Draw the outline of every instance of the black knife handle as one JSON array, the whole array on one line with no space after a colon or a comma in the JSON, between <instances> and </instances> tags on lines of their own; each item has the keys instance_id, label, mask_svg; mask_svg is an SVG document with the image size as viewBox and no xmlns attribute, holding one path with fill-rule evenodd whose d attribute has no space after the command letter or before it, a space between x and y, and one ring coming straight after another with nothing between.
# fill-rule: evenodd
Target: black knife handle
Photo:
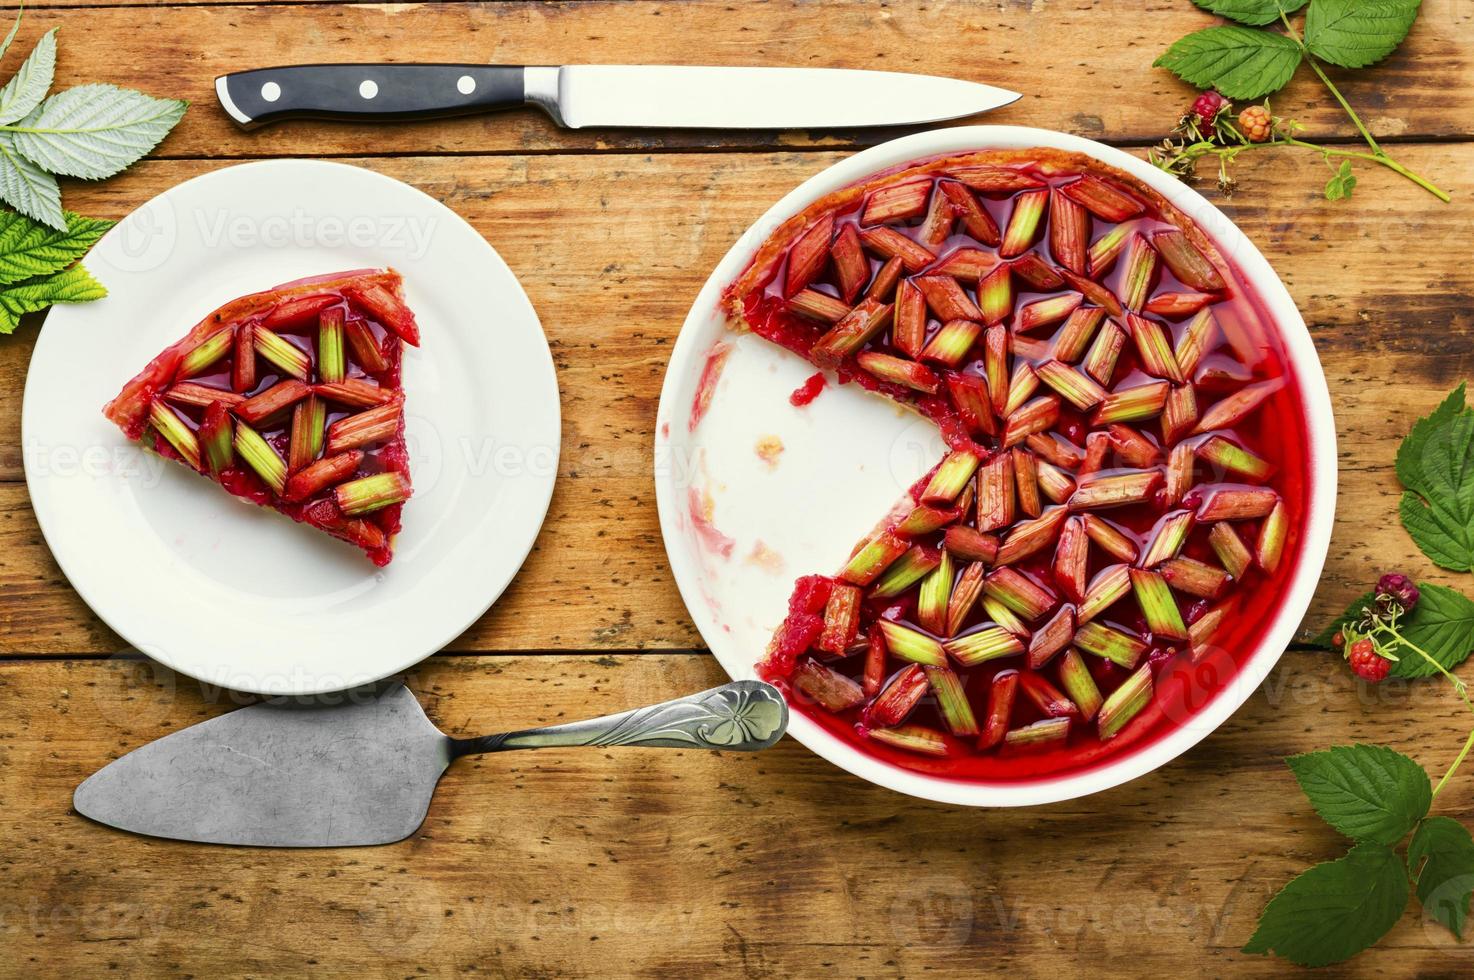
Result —
<instances>
[{"instance_id":1,"label":"black knife handle","mask_svg":"<svg viewBox=\"0 0 1474 980\"><path fill-rule=\"evenodd\" d=\"M272 67L224 75L216 79L217 94L225 110L244 128L253 128L286 119L303 118L367 121L398 121L447 117L522 106L527 100L524 67L468 64L380 64L327 64Z\"/></svg>"}]
</instances>

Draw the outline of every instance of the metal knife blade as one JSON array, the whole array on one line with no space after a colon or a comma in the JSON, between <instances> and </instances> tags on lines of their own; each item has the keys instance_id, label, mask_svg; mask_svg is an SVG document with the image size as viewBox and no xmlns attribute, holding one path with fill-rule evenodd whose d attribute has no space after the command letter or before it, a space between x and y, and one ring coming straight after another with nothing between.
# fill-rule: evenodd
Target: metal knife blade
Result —
<instances>
[{"instance_id":1,"label":"metal knife blade","mask_svg":"<svg viewBox=\"0 0 1474 980\"><path fill-rule=\"evenodd\" d=\"M569 128L596 127L782 129L852 128L927 123L973 115L1012 103L1020 94L980 83L927 75L849 69L578 65L555 67L490 66L467 64L341 64L281 66L224 75L216 79L217 97L228 114L243 127L252 128L292 117L390 121L455 116L532 104L544 109L560 125Z\"/></svg>"}]
</instances>

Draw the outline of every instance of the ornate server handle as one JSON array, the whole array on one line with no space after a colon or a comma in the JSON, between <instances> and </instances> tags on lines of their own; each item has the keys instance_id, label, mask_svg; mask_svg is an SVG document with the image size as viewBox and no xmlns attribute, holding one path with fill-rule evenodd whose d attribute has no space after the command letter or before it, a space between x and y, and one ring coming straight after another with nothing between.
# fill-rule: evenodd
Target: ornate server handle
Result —
<instances>
[{"instance_id":1,"label":"ornate server handle","mask_svg":"<svg viewBox=\"0 0 1474 980\"><path fill-rule=\"evenodd\" d=\"M455 756L488 752L568 746L628 746L754 751L770 747L785 733L789 710L780 692L773 686L757 680L740 680L680 699L599 718L534 729L455 740Z\"/></svg>"}]
</instances>

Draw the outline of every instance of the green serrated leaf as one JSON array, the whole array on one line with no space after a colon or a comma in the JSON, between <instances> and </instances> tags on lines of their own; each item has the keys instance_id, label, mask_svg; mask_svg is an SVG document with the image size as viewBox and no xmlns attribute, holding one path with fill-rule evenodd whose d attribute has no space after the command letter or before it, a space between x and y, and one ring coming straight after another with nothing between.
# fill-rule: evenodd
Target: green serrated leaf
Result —
<instances>
[{"instance_id":1,"label":"green serrated leaf","mask_svg":"<svg viewBox=\"0 0 1474 980\"><path fill-rule=\"evenodd\" d=\"M61 232L14 212L0 211L0 285L9 285L30 278L45 276L64 269L83 255L115 222L109 220L88 218L69 212L65 212L66 230Z\"/></svg>"},{"instance_id":2,"label":"green serrated leaf","mask_svg":"<svg viewBox=\"0 0 1474 980\"><path fill-rule=\"evenodd\" d=\"M1431 817L1420 823L1409 844L1407 851L1407 867L1416 882L1416 892L1426 912L1447 927L1457 938L1461 938L1474 888L1474 839L1463 825L1450 817Z\"/></svg>"},{"instance_id":3,"label":"green serrated leaf","mask_svg":"<svg viewBox=\"0 0 1474 980\"><path fill-rule=\"evenodd\" d=\"M1431 783L1424 769L1410 758L1385 746L1357 744L1293 756L1286 760L1316 812L1336 830L1355 840L1391 845L1403 839L1427 813L1431 803Z\"/></svg>"},{"instance_id":4,"label":"green serrated leaf","mask_svg":"<svg viewBox=\"0 0 1474 980\"><path fill-rule=\"evenodd\" d=\"M12 77L0 91L0 125L10 124L32 112L45 97L52 84L56 61L56 29L54 28L41 37L35 48Z\"/></svg>"},{"instance_id":5,"label":"green serrated leaf","mask_svg":"<svg viewBox=\"0 0 1474 980\"><path fill-rule=\"evenodd\" d=\"M1458 591L1443 586L1419 583L1420 598L1412 613L1398 624L1403 638L1424 650L1445 669L1451 670L1467 659L1474 647L1474 603ZM1439 671L1406 645L1398 642L1390 651L1400 659L1392 665L1391 675L1410 679L1431 676Z\"/></svg>"},{"instance_id":6,"label":"green serrated leaf","mask_svg":"<svg viewBox=\"0 0 1474 980\"><path fill-rule=\"evenodd\" d=\"M1281 10L1288 14L1293 13L1305 5L1308 0L1193 0L1196 5L1208 11L1237 21L1250 26L1262 26L1278 20Z\"/></svg>"},{"instance_id":7,"label":"green serrated leaf","mask_svg":"<svg viewBox=\"0 0 1474 980\"><path fill-rule=\"evenodd\" d=\"M108 291L81 265L77 264L63 271L44 278L32 280L0 290L0 334L9 334L18 326L20 317L25 314L39 311L57 303L77 303L88 302L105 297Z\"/></svg>"},{"instance_id":8,"label":"green serrated leaf","mask_svg":"<svg viewBox=\"0 0 1474 980\"><path fill-rule=\"evenodd\" d=\"M1186 81L1203 88L1215 88L1229 99L1252 100L1271 94L1284 86L1292 76L1301 59L1301 48L1293 39L1266 31L1237 26L1219 26L1198 31L1181 38L1154 62L1154 66L1166 67Z\"/></svg>"},{"instance_id":9,"label":"green serrated leaf","mask_svg":"<svg viewBox=\"0 0 1474 980\"><path fill-rule=\"evenodd\" d=\"M1350 197L1356 184L1356 180L1349 161L1342 161L1339 169L1328 181L1325 190L1325 197L1329 200L1340 200Z\"/></svg>"},{"instance_id":10,"label":"green serrated leaf","mask_svg":"<svg viewBox=\"0 0 1474 980\"><path fill-rule=\"evenodd\" d=\"M17 152L8 134L0 133L0 198L23 214L58 230L66 227L60 201L60 189L56 179Z\"/></svg>"},{"instance_id":11,"label":"green serrated leaf","mask_svg":"<svg viewBox=\"0 0 1474 980\"><path fill-rule=\"evenodd\" d=\"M1375 600L1375 591L1369 591L1352 602L1342 614L1309 641L1310 645L1329 650L1337 649L1332 641L1335 634L1343 629L1345 625L1360 619L1366 609L1372 606Z\"/></svg>"},{"instance_id":12,"label":"green serrated leaf","mask_svg":"<svg viewBox=\"0 0 1474 980\"><path fill-rule=\"evenodd\" d=\"M1405 909L1409 895L1408 878L1397 855L1383 844L1359 843L1342 859L1315 865L1288 883L1268 904L1259 918L1258 928L1242 951L1248 953L1274 953L1302 966L1319 966L1340 962L1373 945L1396 923Z\"/></svg>"},{"instance_id":13,"label":"green serrated leaf","mask_svg":"<svg viewBox=\"0 0 1474 980\"><path fill-rule=\"evenodd\" d=\"M1395 470L1406 491L1398 509L1404 526L1425 555L1443 567L1464 572L1474 567L1474 414L1465 403L1465 387L1461 384L1431 415L1417 421L1399 447Z\"/></svg>"},{"instance_id":14,"label":"green serrated leaf","mask_svg":"<svg viewBox=\"0 0 1474 980\"><path fill-rule=\"evenodd\" d=\"M24 9L24 2L22 0L18 8L16 18L5 38L0 43L0 59L2 59L17 36L20 27Z\"/></svg>"},{"instance_id":15,"label":"green serrated leaf","mask_svg":"<svg viewBox=\"0 0 1474 980\"><path fill-rule=\"evenodd\" d=\"M70 88L46 99L36 110L9 129L17 149L33 163L55 174L90 179L108 178L136 161L160 142L180 119L188 103L176 100L156 99L135 91L101 83Z\"/></svg>"},{"instance_id":16,"label":"green serrated leaf","mask_svg":"<svg viewBox=\"0 0 1474 980\"><path fill-rule=\"evenodd\" d=\"M1305 43L1311 53L1325 61L1346 68L1358 68L1375 63L1390 54L1404 39L1417 17L1421 0L1314 0L1307 14L1305 24Z\"/></svg>"}]
</instances>

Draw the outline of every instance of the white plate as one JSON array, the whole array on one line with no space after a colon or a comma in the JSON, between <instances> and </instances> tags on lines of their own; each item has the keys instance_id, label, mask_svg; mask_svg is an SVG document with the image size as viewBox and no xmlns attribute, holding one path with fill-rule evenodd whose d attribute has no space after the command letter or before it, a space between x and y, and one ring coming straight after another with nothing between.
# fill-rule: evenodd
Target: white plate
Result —
<instances>
[{"instance_id":1,"label":"white plate","mask_svg":"<svg viewBox=\"0 0 1474 980\"><path fill-rule=\"evenodd\" d=\"M782 222L825 194L904 163L943 154L994 148L1048 147L1082 153L1128 172L1160 192L1210 233L1252 284L1277 323L1301 386L1311 437L1310 486L1302 555L1275 622L1226 690L1176 730L1140 748L1129 750L1090 770L1024 783L962 782L903 769L866 755L796 712L788 732L827 760L874 783L919 797L975 806L1030 805L1068 799L1107 789L1159 767L1210 733L1252 694L1274 666L1308 607L1326 555L1335 506L1336 451L1328 390L1312 341L1287 291L1261 254L1225 215L1186 185L1123 151L1079 137L1027 127L976 126L916 134L868 149L827 168L789 193L749 228L715 268L689 312L672 354L663 387L655 446L656 487L663 534L673 574L696 625L724 669L734 678L752 677L772 632L781 621L795 577L841 566L852 548L946 450L932 424L854 386L832 387L804 411L791 410L785 397L815 370L807 363L758 337L730 334L718 304L722 290L739 275L759 245ZM688 422L709 352L719 344L730 348L709 409L693 434ZM764 436L778 436L786 450L771 470L754 450ZM710 523L691 516L711 510Z\"/></svg>"},{"instance_id":2,"label":"white plate","mask_svg":"<svg viewBox=\"0 0 1474 980\"><path fill-rule=\"evenodd\" d=\"M479 617L507 586L530 550L547 509L557 469L560 432L558 391L552 360L536 314L508 266L473 228L441 203L405 184L367 170L330 162L282 160L227 167L171 188L130 215L96 244L85 263L111 292L98 303L53 308L38 338L26 386L22 421L25 471L35 512L52 552L76 590L104 621L141 651L201 681L263 694L321 693L383 678L440 649ZM405 507L394 561L377 570L355 548L271 512L239 501L180 466L143 452L100 414L103 404L154 356L223 301L309 275L382 265L397 268L422 330L422 347L406 348L403 372L414 497Z\"/></svg>"}]
</instances>

